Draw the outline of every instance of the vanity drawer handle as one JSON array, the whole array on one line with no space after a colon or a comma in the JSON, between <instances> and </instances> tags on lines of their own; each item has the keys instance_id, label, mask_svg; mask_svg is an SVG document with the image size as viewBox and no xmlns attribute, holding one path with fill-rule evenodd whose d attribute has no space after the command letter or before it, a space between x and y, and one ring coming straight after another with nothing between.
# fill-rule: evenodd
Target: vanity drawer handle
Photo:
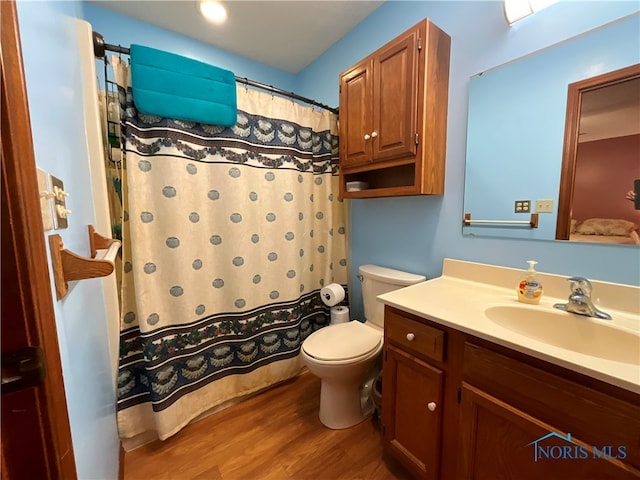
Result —
<instances>
[{"instance_id":1,"label":"vanity drawer handle","mask_svg":"<svg viewBox=\"0 0 640 480\"><path fill-rule=\"evenodd\" d=\"M435 402L429 402L427 405L428 409L433 412L434 411L435 411L437 406Z\"/></svg>"},{"instance_id":2,"label":"vanity drawer handle","mask_svg":"<svg viewBox=\"0 0 640 480\"><path fill-rule=\"evenodd\" d=\"M374 130L371 134L372 139L373 138L376 138L378 135L379 134L375 131Z\"/></svg>"},{"instance_id":3,"label":"vanity drawer handle","mask_svg":"<svg viewBox=\"0 0 640 480\"><path fill-rule=\"evenodd\" d=\"M370 139L372 137L368 134L366 134L365 133L364 138L365 141Z\"/></svg>"},{"instance_id":4,"label":"vanity drawer handle","mask_svg":"<svg viewBox=\"0 0 640 480\"><path fill-rule=\"evenodd\" d=\"M412 333L407 333L406 338L409 341L413 341L415 337L416 336Z\"/></svg>"}]
</instances>

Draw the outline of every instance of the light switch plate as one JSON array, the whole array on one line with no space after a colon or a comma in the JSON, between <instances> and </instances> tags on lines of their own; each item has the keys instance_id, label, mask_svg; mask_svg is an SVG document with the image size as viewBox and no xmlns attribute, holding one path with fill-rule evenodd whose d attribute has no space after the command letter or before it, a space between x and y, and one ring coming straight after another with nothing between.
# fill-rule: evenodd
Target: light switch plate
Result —
<instances>
[{"instance_id":1,"label":"light switch plate","mask_svg":"<svg viewBox=\"0 0 640 480\"><path fill-rule=\"evenodd\" d=\"M52 200L53 202L53 209L54 229L64 229L68 228L68 224L66 212L67 212L66 205L66 193L64 190L63 182L55 176L51 175L51 188L55 195Z\"/></svg>"},{"instance_id":2,"label":"light switch plate","mask_svg":"<svg viewBox=\"0 0 640 480\"><path fill-rule=\"evenodd\" d=\"M38 190L40 194L40 199L41 213L44 231L49 231L54 229L52 207L52 199L47 197L47 194L51 191L49 179L48 180L49 175L44 171L38 168L37 170Z\"/></svg>"},{"instance_id":3,"label":"light switch plate","mask_svg":"<svg viewBox=\"0 0 640 480\"><path fill-rule=\"evenodd\" d=\"M536 213L553 213L554 203L553 199L538 199L540 200L536 200Z\"/></svg>"}]
</instances>

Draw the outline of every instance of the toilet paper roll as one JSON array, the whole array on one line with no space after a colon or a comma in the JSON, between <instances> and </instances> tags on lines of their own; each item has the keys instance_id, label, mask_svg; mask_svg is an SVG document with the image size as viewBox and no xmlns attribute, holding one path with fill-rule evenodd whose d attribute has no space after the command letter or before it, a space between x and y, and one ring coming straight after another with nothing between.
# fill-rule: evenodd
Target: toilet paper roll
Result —
<instances>
[{"instance_id":1,"label":"toilet paper roll","mask_svg":"<svg viewBox=\"0 0 640 480\"><path fill-rule=\"evenodd\" d=\"M341 307L332 307L330 311L330 324L345 323L349 321L349 307L339 306Z\"/></svg>"},{"instance_id":2,"label":"toilet paper roll","mask_svg":"<svg viewBox=\"0 0 640 480\"><path fill-rule=\"evenodd\" d=\"M345 292L342 286L336 283L332 283L322 288L320 292L321 298L324 304L330 307L332 307L343 301L345 296Z\"/></svg>"}]
</instances>

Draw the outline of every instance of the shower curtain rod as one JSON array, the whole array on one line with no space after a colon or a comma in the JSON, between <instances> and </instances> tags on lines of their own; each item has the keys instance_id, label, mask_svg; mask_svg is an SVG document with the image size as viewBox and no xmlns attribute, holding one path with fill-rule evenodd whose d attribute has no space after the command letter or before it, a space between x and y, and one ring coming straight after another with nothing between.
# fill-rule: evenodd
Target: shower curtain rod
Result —
<instances>
[{"instance_id":1,"label":"shower curtain rod","mask_svg":"<svg viewBox=\"0 0 640 480\"><path fill-rule=\"evenodd\" d=\"M339 110L303 96L290 92L243 77L235 76L236 82L261 89L307 103L327 110L338 115ZM93 32L94 50L95 57L104 58L106 50L117 53L129 55L130 49L122 46L105 43L103 36L96 32Z\"/></svg>"}]
</instances>

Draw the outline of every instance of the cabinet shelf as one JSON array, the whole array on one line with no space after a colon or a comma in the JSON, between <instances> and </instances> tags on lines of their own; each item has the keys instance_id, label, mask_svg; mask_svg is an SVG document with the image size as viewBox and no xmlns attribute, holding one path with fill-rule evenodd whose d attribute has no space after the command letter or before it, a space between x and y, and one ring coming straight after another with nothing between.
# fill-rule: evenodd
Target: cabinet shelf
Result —
<instances>
[{"instance_id":1,"label":"cabinet shelf","mask_svg":"<svg viewBox=\"0 0 640 480\"><path fill-rule=\"evenodd\" d=\"M380 197L412 195L419 193L415 185L416 169L413 162L405 163L386 168L378 168L371 170L362 170L343 174L345 184L354 181L360 181L365 182L369 187L365 190L353 191L349 192L345 190L342 198L359 198Z\"/></svg>"}]
</instances>

